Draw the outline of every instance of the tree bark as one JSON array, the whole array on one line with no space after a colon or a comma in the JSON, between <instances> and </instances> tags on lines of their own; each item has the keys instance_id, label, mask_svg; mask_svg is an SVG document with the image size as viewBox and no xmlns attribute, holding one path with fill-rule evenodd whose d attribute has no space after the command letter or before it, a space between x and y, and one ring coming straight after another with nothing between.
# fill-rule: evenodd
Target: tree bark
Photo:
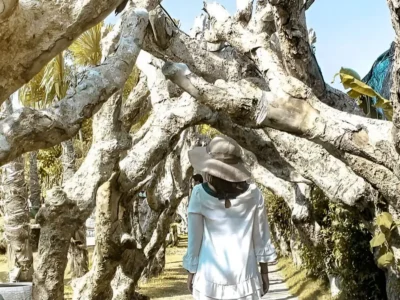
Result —
<instances>
[{"instance_id":1,"label":"tree bark","mask_svg":"<svg viewBox=\"0 0 400 300\"><path fill-rule=\"evenodd\" d=\"M160 203L156 206L162 210L158 213L150 209L150 214L143 226L143 236L135 236L138 243L138 251L126 251L123 255L119 269L113 281L113 287L114 293L113 300L129 300L135 297L135 287L142 274L143 271L154 258L164 242L170 226L174 219L175 212L181 201L188 194L188 188L187 184L192 173L187 155L187 151L194 145L190 132L185 132L180 135L180 139L174 149L166 160L166 165L161 172L157 172L153 180L154 185L150 185L146 190L148 198L156 199ZM136 219L136 227L140 226L139 216Z\"/></svg>"},{"instance_id":2,"label":"tree bark","mask_svg":"<svg viewBox=\"0 0 400 300\"><path fill-rule=\"evenodd\" d=\"M400 2L397 0L387 0L388 5L391 13L391 18L392 24L396 34L395 40L396 46L395 51L393 68L392 73L392 78L391 95L390 99L392 103L393 107L393 126L394 124L393 133L393 137L395 144L396 149L400 154L400 95L399 91L400 83L400 44L400 14L399 16Z\"/></svg>"},{"instance_id":3,"label":"tree bark","mask_svg":"<svg viewBox=\"0 0 400 300\"><path fill-rule=\"evenodd\" d=\"M68 181L71 177L72 178L76 170L75 163L75 151L73 143L73 140L68 140L61 143L62 150L61 161L63 169L63 174L62 172L63 180L62 178L63 183Z\"/></svg>"},{"instance_id":4,"label":"tree bark","mask_svg":"<svg viewBox=\"0 0 400 300\"><path fill-rule=\"evenodd\" d=\"M146 74L147 80L151 95L151 104L153 108L152 115L134 137L134 145L128 152L126 157L122 159L119 165L121 170L120 182L124 191L128 191L133 188L137 189L141 182L146 180L148 169L151 169L166 157L179 138L180 135L185 128L214 119L216 116L209 108L199 104L189 95L185 93L178 98L170 99L168 89L167 81L159 69L153 65L151 60L142 56L138 61L138 68Z\"/></svg>"},{"instance_id":5,"label":"tree bark","mask_svg":"<svg viewBox=\"0 0 400 300\"><path fill-rule=\"evenodd\" d=\"M326 91L325 84L321 71L318 65L309 42L308 32L305 20L305 9L304 0L289 0L287 1L270 1L274 7L274 15L277 33L279 40L284 65L289 74L305 83L307 86L311 87L315 95L320 98L323 97Z\"/></svg>"},{"instance_id":6,"label":"tree bark","mask_svg":"<svg viewBox=\"0 0 400 300\"><path fill-rule=\"evenodd\" d=\"M99 66L91 68L86 71L83 79L77 87L75 93L66 97L49 108L41 110L37 110L26 107L19 109L12 115L0 121L0 161L1 165L19 156L23 153L53 146L71 138L76 135L84 120L93 116L105 101L118 90L122 88L131 73L140 50L148 20L148 13L142 9L130 11L124 17L124 23L122 29L121 40L118 47L107 58L104 63ZM8 74L5 78L11 78Z\"/></svg>"},{"instance_id":7,"label":"tree bark","mask_svg":"<svg viewBox=\"0 0 400 300\"><path fill-rule=\"evenodd\" d=\"M149 28L143 45L143 49L158 58L178 62L185 62L191 70L211 83L219 79L234 81L247 77L257 77L257 69L253 62L247 57L242 55L232 48L224 48L224 51L212 52L208 50L207 42L203 40L197 41L195 38L188 36L170 23L163 23L156 27L150 32ZM154 29L161 30L165 30L171 32L168 48L159 46L153 37ZM163 11L157 11L160 20L168 18Z\"/></svg>"},{"instance_id":8,"label":"tree bark","mask_svg":"<svg viewBox=\"0 0 400 300\"><path fill-rule=\"evenodd\" d=\"M30 152L29 155L29 198L34 216L37 212L41 206L41 188L39 180L38 172L37 159L37 152Z\"/></svg>"},{"instance_id":9,"label":"tree bark","mask_svg":"<svg viewBox=\"0 0 400 300\"><path fill-rule=\"evenodd\" d=\"M0 103L33 77L56 55L67 48L79 35L105 18L117 7L121 0L92 0L84 2L75 0L38 2L32 1L2 0L0 4L0 25L0 38L3 42L0 46ZM11 54L8 49L19 49Z\"/></svg>"},{"instance_id":10,"label":"tree bark","mask_svg":"<svg viewBox=\"0 0 400 300\"><path fill-rule=\"evenodd\" d=\"M148 262L147 266L146 266L141 275L141 280L145 282L152 278L158 277L160 275L164 272L165 266L166 245L164 241L154 258Z\"/></svg>"},{"instance_id":11,"label":"tree bark","mask_svg":"<svg viewBox=\"0 0 400 300\"><path fill-rule=\"evenodd\" d=\"M86 229L84 225L75 231L71 239L69 251L70 270L72 279L77 278L84 276L88 271L89 264L88 257L88 252L86 246ZM75 152L74 147L73 140L68 140L61 143L62 149L62 154L61 159L63 170L62 179L64 184L65 183L72 178L76 170L75 161Z\"/></svg>"},{"instance_id":12,"label":"tree bark","mask_svg":"<svg viewBox=\"0 0 400 300\"><path fill-rule=\"evenodd\" d=\"M397 0L387 0L391 15L392 24L396 34L395 41L396 46L395 50L394 61L392 72L392 82L390 99L393 106L393 129L392 134L394 143L397 153L400 153L400 95L399 91L400 83L400 17L399 11L400 9L400 2ZM391 266L387 269L386 276L387 292L389 300L396 299L400 292L400 273L399 269ZM372 174L367 174L382 185L381 178L384 177L389 177L391 182L395 183L397 193L400 186L399 175L395 176L391 176L387 169L381 167L378 173L380 176L372 176ZM385 195L398 213L399 210L399 202L394 199L394 189ZM398 236L397 239L397 247L393 247L395 255L398 261L400 255L398 250L399 248ZM369 170L362 169L359 171L364 172Z\"/></svg>"},{"instance_id":13,"label":"tree bark","mask_svg":"<svg viewBox=\"0 0 400 300\"><path fill-rule=\"evenodd\" d=\"M110 180L103 184L98 190L96 200L96 240L93 263L91 270L85 275L74 282L74 294L73 299L92 300L107 300L112 298L111 282L117 269L121 256L124 251L124 247L121 243L122 232L118 214L118 210L121 194L118 189L117 180L117 175L115 172Z\"/></svg>"},{"instance_id":14,"label":"tree bark","mask_svg":"<svg viewBox=\"0 0 400 300\"><path fill-rule=\"evenodd\" d=\"M41 226L41 233L39 245L39 259L34 278L34 299L56 300L63 299L64 281L64 273L67 262L67 254L72 235L86 220L92 212L95 205L95 197L98 186L107 180L112 173L119 158L119 153L129 147L129 141L120 131L121 124L118 120L121 106L121 98L119 93L110 99L95 116L93 123L93 142L88 154L81 166L71 179L65 183L63 189L56 187L48 192L45 202L45 206L38 212L37 219Z\"/></svg>"},{"instance_id":15,"label":"tree bark","mask_svg":"<svg viewBox=\"0 0 400 300\"><path fill-rule=\"evenodd\" d=\"M32 281L33 269L33 260L32 251L30 245L30 236L29 215L27 197L27 193L24 176L24 159L21 157L4 166L2 170L3 182L2 182L4 194L4 209L5 213L4 226L5 237L8 245L7 255L9 264L11 268L9 274L9 279L11 282L26 281Z\"/></svg>"},{"instance_id":16,"label":"tree bark","mask_svg":"<svg viewBox=\"0 0 400 300\"><path fill-rule=\"evenodd\" d=\"M7 245L7 250L8 262L10 267L9 274L9 278L10 282L27 281L32 281L33 269L33 261L32 250L30 244L30 234L28 202L28 195L25 182L24 169L24 161L23 157L19 157L12 162L2 167L2 186L4 198L4 232ZM7 99L4 112L9 115L12 114L13 110L11 99Z\"/></svg>"}]
</instances>

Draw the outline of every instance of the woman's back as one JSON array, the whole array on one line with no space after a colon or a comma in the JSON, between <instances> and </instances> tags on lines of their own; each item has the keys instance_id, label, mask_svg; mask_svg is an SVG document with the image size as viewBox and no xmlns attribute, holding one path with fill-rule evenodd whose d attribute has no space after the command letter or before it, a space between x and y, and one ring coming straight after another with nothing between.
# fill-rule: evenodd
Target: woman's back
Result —
<instances>
[{"instance_id":1,"label":"woman's back","mask_svg":"<svg viewBox=\"0 0 400 300\"><path fill-rule=\"evenodd\" d=\"M230 200L231 206L226 208L224 202L215 197L212 190L205 184L194 187L189 207L189 213L198 221L189 228L189 244L193 244L190 237L202 237L200 241L196 241L193 246L189 245L188 254L185 258L184 265L190 265L191 253L193 249L199 248L197 273L194 280L194 289L199 291L208 297L219 299L238 299L261 290L259 274L257 267L257 252L271 256L271 260L275 259L275 253L273 247L266 249L260 235L258 226L261 209L261 214L265 213L264 202L259 189L253 184L243 193L234 199ZM270 241L269 230L264 238ZM257 249L257 245L262 245L261 252Z\"/></svg>"},{"instance_id":2,"label":"woman's back","mask_svg":"<svg viewBox=\"0 0 400 300\"><path fill-rule=\"evenodd\" d=\"M247 169L242 159L242 150L236 141L226 136L217 136L205 147L196 147L188 152L189 159L194 169L205 174L207 183L197 186L193 189L189 203L188 214L188 248L183 263L184 268L188 270L188 287L196 300L222 299L239 300L257 300L269 290L268 267L267 263L276 259L275 250L271 243L265 206L262 194L256 186L247 183L251 178L251 174ZM258 269L258 263L262 271L261 275Z\"/></svg>"}]
</instances>

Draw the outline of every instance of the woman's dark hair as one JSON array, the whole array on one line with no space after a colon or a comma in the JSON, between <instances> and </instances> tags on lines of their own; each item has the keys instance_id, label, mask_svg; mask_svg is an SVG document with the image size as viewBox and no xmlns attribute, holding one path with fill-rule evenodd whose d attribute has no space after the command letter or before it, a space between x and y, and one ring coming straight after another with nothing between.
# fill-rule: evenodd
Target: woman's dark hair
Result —
<instances>
[{"instance_id":1,"label":"woman's dark hair","mask_svg":"<svg viewBox=\"0 0 400 300\"><path fill-rule=\"evenodd\" d=\"M196 182L203 183L203 178L201 174L196 174L192 176L192 179L196 181Z\"/></svg>"},{"instance_id":2,"label":"woman's dark hair","mask_svg":"<svg viewBox=\"0 0 400 300\"><path fill-rule=\"evenodd\" d=\"M235 198L241 194L247 191L249 185L246 181L242 182L230 182L214 176L207 173L205 176L206 176L206 181L215 188L217 194L217 198L221 200L230 200Z\"/></svg>"}]
</instances>

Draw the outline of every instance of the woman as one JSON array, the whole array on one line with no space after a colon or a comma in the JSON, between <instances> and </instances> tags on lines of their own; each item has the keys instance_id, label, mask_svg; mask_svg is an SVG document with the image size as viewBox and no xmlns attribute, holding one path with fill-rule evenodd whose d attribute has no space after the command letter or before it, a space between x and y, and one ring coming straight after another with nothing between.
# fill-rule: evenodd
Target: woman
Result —
<instances>
[{"instance_id":1,"label":"woman","mask_svg":"<svg viewBox=\"0 0 400 300\"><path fill-rule=\"evenodd\" d=\"M189 158L194 169L205 172L205 183L195 186L192 192L188 211L189 239L187 252L183 260L183 267L189 271L188 282L188 287L195 300L229 299L234 300L254 300L259 299L269 290L268 263L276 260L275 250L271 242L264 201L260 190L253 184L246 183L251 177L250 172L246 169L242 160L242 151L239 145L233 140L227 137L220 136L213 139L207 147L197 147L189 152Z\"/></svg>"}]
</instances>

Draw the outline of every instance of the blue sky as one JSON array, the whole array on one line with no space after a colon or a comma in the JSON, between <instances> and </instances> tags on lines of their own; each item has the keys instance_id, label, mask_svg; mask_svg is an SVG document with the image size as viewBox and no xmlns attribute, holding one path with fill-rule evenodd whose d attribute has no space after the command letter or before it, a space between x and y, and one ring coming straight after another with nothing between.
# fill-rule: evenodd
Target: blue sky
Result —
<instances>
[{"instance_id":1,"label":"blue sky","mask_svg":"<svg viewBox=\"0 0 400 300\"><path fill-rule=\"evenodd\" d=\"M316 55L326 81L331 82L335 73L343 66L355 69L362 77L368 72L376 58L390 47L390 43L394 40L394 32L391 24L389 10L385 0L317 0L307 13L307 23L309 28L313 28L317 33ZM164 0L162 3L171 16L181 21L181 28L186 32L190 30L195 17L201 13L203 0ZM232 15L235 10L235 0L220 0L216 2L223 5ZM115 18L110 16L107 21L113 22ZM340 84L336 82L335 86L340 88Z\"/></svg>"}]
</instances>

